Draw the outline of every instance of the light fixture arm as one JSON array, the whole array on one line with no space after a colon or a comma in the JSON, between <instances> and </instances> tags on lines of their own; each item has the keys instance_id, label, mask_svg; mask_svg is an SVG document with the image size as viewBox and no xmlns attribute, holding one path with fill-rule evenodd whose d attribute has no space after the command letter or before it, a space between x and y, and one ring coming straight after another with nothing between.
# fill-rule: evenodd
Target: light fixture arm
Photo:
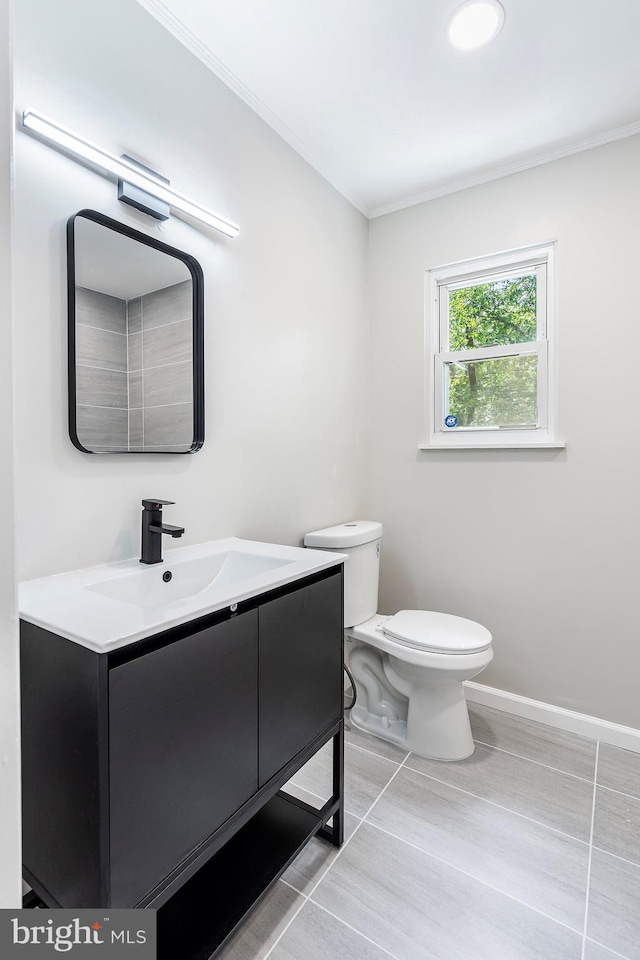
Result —
<instances>
[{"instance_id":1,"label":"light fixture arm","mask_svg":"<svg viewBox=\"0 0 640 960\"><path fill-rule=\"evenodd\" d=\"M172 209L208 225L231 238L237 237L240 228L233 223L199 205L169 187L137 164L112 154L58 123L33 110L24 110L22 121L23 126L27 131L77 160L102 172L117 180L123 180L144 191L166 204Z\"/></svg>"}]
</instances>

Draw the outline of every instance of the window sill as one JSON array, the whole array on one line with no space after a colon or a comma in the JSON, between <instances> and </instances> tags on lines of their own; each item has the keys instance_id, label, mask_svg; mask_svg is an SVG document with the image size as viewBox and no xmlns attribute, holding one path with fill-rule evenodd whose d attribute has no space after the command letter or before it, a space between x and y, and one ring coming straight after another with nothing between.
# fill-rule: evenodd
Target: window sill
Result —
<instances>
[{"instance_id":1,"label":"window sill","mask_svg":"<svg viewBox=\"0 0 640 960\"><path fill-rule=\"evenodd\" d=\"M554 442L525 442L483 443L474 443L418 444L418 450L426 452L453 450L495 450L526 449L530 450L539 449L562 449L567 447L565 441L556 441Z\"/></svg>"}]
</instances>

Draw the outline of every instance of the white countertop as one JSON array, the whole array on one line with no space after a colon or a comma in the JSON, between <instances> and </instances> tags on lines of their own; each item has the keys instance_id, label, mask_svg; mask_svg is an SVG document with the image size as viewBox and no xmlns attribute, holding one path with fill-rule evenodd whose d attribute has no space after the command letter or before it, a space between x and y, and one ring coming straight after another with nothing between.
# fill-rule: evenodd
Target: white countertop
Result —
<instances>
[{"instance_id":1,"label":"white countertop","mask_svg":"<svg viewBox=\"0 0 640 960\"><path fill-rule=\"evenodd\" d=\"M116 649L157 633L225 608L344 562L347 555L335 552L229 538L167 551L162 564L144 565L133 559L22 582L19 586L19 612L22 619L100 653ZM166 585L162 575L168 571L173 575Z\"/></svg>"}]
</instances>

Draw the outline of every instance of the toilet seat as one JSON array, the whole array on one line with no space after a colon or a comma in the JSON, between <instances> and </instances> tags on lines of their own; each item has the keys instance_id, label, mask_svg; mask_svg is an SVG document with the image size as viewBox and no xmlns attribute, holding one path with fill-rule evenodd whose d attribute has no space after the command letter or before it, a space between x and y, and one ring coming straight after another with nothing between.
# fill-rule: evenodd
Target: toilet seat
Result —
<instances>
[{"instance_id":1,"label":"toilet seat","mask_svg":"<svg viewBox=\"0 0 640 960\"><path fill-rule=\"evenodd\" d=\"M455 655L467 655L484 651L491 645L492 637L488 630L476 622L452 615L422 610L402 610L382 623L382 631L387 637L400 645L427 652Z\"/></svg>"}]
</instances>

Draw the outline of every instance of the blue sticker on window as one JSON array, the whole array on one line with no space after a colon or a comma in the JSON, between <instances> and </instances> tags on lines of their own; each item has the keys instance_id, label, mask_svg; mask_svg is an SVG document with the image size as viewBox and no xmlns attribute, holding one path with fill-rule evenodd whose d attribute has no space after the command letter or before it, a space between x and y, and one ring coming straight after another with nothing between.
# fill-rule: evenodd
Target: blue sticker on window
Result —
<instances>
[{"instance_id":1,"label":"blue sticker on window","mask_svg":"<svg viewBox=\"0 0 640 960\"><path fill-rule=\"evenodd\" d=\"M451 415L445 416L444 423L446 427L451 428L457 426L458 420L457 416L449 414Z\"/></svg>"}]
</instances>

